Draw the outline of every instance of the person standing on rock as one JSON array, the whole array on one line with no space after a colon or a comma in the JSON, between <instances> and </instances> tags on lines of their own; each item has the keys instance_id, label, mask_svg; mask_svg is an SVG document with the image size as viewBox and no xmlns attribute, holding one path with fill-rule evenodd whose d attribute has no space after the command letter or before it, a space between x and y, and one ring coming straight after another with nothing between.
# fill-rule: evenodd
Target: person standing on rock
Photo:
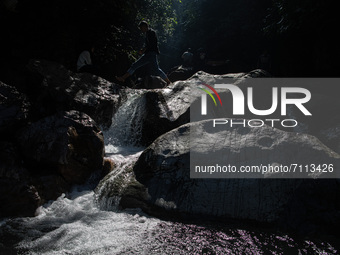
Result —
<instances>
[{"instance_id":1,"label":"person standing on rock","mask_svg":"<svg viewBox=\"0 0 340 255\"><path fill-rule=\"evenodd\" d=\"M135 62L131 66L123 76L116 77L117 80L123 82L130 76L139 68L145 65L149 64L151 67L153 72L161 77L165 81L167 82L167 85L171 83L166 75L160 68L158 64L157 54L159 54L158 42L156 32L150 28L147 22L141 21L139 24L139 28L145 35L145 43L143 48L139 52L142 56Z\"/></svg>"}]
</instances>

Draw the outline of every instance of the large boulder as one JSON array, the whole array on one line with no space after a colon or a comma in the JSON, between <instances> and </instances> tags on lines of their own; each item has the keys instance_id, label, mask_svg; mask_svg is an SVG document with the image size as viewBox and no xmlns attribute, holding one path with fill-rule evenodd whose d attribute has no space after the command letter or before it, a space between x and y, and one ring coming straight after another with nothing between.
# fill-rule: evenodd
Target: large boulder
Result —
<instances>
[{"instance_id":1,"label":"large boulder","mask_svg":"<svg viewBox=\"0 0 340 255\"><path fill-rule=\"evenodd\" d=\"M67 112L60 112L52 116L45 118L34 123L22 130L18 137L18 141L25 160L33 172L44 176L49 175L60 174L69 184L82 183L88 178L91 173L102 168L103 163L104 149L103 134L94 121L86 114L76 111L71 111Z\"/></svg>"},{"instance_id":2,"label":"large boulder","mask_svg":"<svg viewBox=\"0 0 340 255\"><path fill-rule=\"evenodd\" d=\"M28 171L24 168L17 149L12 143L6 142L0 142L0 217L17 216L34 216L36 208L42 204L42 200L38 193L38 192Z\"/></svg>"},{"instance_id":3,"label":"large boulder","mask_svg":"<svg viewBox=\"0 0 340 255\"><path fill-rule=\"evenodd\" d=\"M21 125L25 123L28 117L29 108L30 104L27 100L25 95L17 91L15 87L10 86L0 82L0 136L2 139L6 139L12 136L17 129Z\"/></svg>"},{"instance_id":4,"label":"large boulder","mask_svg":"<svg viewBox=\"0 0 340 255\"><path fill-rule=\"evenodd\" d=\"M87 73L74 73L57 63L44 60L31 60L27 66L34 78L31 78L32 87L36 86L33 97L35 97L34 101L38 103L36 106L37 111L44 110L38 115L50 114L57 110L77 110L87 114L96 121L96 123L104 128L108 128L112 123L112 117L120 102L120 98L117 92L118 85L111 83L100 77Z\"/></svg>"},{"instance_id":5,"label":"large boulder","mask_svg":"<svg viewBox=\"0 0 340 255\"><path fill-rule=\"evenodd\" d=\"M23 159L22 155L16 145L11 142L0 141L0 217L35 216L36 209L45 202L58 198L62 193L66 193L70 188L70 186L61 175L46 173L47 171L37 174L34 173L36 169L32 171Z\"/></svg>"},{"instance_id":6,"label":"large boulder","mask_svg":"<svg viewBox=\"0 0 340 255\"><path fill-rule=\"evenodd\" d=\"M302 162L333 162L335 172L339 171L340 156L329 149L314 137L308 135L282 131L271 127L253 128L234 127L212 132L207 129L207 121L188 124L171 131L160 137L141 154L133 169L137 180L144 185L148 192L149 198L146 202L152 205L186 215L207 215L211 217L217 217L254 220L262 222L280 222L297 227L309 222L316 222L330 226L339 222L340 201L337 197L340 191L339 183L334 179L325 180L292 178L288 179L245 178L195 179L190 179L190 129L200 130L202 140L196 148L202 156L211 153L211 145L216 144L214 155L218 155L222 151L228 155L230 165L238 165L242 161L245 165L274 164L286 165ZM322 174L318 174L313 177L322 177ZM291 218L292 214L296 218Z\"/></svg>"}]
</instances>

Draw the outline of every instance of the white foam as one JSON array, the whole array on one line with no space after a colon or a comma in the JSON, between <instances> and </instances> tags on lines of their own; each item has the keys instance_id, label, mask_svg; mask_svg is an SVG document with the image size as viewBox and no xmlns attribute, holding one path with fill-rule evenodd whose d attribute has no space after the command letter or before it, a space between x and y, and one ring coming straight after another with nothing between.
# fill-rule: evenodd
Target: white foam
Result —
<instances>
[{"instance_id":1,"label":"white foam","mask_svg":"<svg viewBox=\"0 0 340 255\"><path fill-rule=\"evenodd\" d=\"M145 235L153 230L160 221L157 219L146 216L139 210L132 210L118 213L109 211L102 211L98 209L94 200L94 194L91 190L84 192L74 192L69 199L63 195L54 202L39 209L39 215L29 220L25 221L24 228L28 230L25 240L18 245L19 248L31 250L29 254L115 254L138 250L140 252L147 248L148 244L145 239ZM45 233L47 229L50 230L56 228Z\"/></svg>"}]
</instances>

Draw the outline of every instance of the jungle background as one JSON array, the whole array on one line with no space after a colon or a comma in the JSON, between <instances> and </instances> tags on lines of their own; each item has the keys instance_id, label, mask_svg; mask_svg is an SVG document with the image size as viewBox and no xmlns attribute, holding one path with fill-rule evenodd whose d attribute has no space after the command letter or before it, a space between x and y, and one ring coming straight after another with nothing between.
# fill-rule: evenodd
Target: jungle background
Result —
<instances>
[{"instance_id":1,"label":"jungle background","mask_svg":"<svg viewBox=\"0 0 340 255\"><path fill-rule=\"evenodd\" d=\"M175 66L181 64L181 55L189 46L194 52L201 48L205 50L209 59L231 61L220 73L245 72L256 69L259 56L266 50L270 55L272 63L271 74L276 77L331 77L338 76L339 72L335 65L339 57L337 27L338 14L333 0L256 0L134 0L2 0L0 7L0 24L2 48L0 54L1 61L0 75L2 82L18 86L25 84L24 77L25 67L30 59L37 58L55 61L74 71L77 59L81 51L95 45L94 61L101 69L102 77L114 82L114 76L123 74L132 62L138 58L138 51L143 43L143 36L138 29L138 22L146 19L158 34L161 53L159 57L160 65L165 72Z\"/></svg>"}]
</instances>

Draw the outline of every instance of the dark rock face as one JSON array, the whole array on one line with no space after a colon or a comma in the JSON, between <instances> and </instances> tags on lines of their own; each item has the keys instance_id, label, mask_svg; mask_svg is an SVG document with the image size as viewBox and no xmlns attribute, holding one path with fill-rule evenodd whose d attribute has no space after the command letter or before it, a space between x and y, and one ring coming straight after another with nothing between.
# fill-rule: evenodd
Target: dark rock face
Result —
<instances>
[{"instance_id":1,"label":"dark rock face","mask_svg":"<svg viewBox=\"0 0 340 255\"><path fill-rule=\"evenodd\" d=\"M7 138L13 134L17 128L21 125L27 120L28 116L29 107L29 103L26 98L26 96L20 93L13 87L0 82L0 138Z\"/></svg>"},{"instance_id":2,"label":"dark rock face","mask_svg":"<svg viewBox=\"0 0 340 255\"><path fill-rule=\"evenodd\" d=\"M22 152L24 156L32 165L36 166L39 173L50 174L60 173L68 183L83 183L89 176L92 172L101 168L103 164L104 149L103 136L101 131L96 125L94 121L86 114L74 111L62 112L52 116L43 119L30 125L28 128L23 130L19 136L19 141Z\"/></svg>"},{"instance_id":3,"label":"dark rock face","mask_svg":"<svg viewBox=\"0 0 340 255\"><path fill-rule=\"evenodd\" d=\"M4 142L0 142L0 213L0 217L15 216L34 216L35 211L38 206L41 205L42 201L35 186L34 185L29 173L22 165L22 161L18 155L18 151L12 143Z\"/></svg>"},{"instance_id":4,"label":"dark rock face","mask_svg":"<svg viewBox=\"0 0 340 255\"><path fill-rule=\"evenodd\" d=\"M97 124L107 128L111 125L112 117L120 102L120 99L118 95L114 94L114 89L117 85L111 83L97 76L87 73L73 73L61 65L53 62L42 60L31 60L28 65L28 69L36 76L34 81L38 95L34 96L38 98L37 102L41 103L43 107L43 110L48 112L41 114L49 115L56 110L77 110L85 113L95 120ZM42 84L36 84L40 81L42 80ZM35 108L39 108L38 104Z\"/></svg>"},{"instance_id":5,"label":"dark rock face","mask_svg":"<svg viewBox=\"0 0 340 255\"><path fill-rule=\"evenodd\" d=\"M62 66L53 62L32 60L28 66L31 72L29 85L26 89L28 96L19 92L13 87L0 82L0 134L1 174L0 178L1 186L1 216L33 216L37 207L51 199L55 199L70 189L71 185L84 183L93 172L101 170L103 166L104 147L103 136L95 121L88 115L82 112L89 112L104 128L110 126L114 112L120 101L119 96L114 93L112 84L100 78L87 73L75 74L67 70ZM72 109L80 109L81 112Z\"/></svg>"},{"instance_id":6,"label":"dark rock face","mask_svg":"<svg viewBox=\"0 0 340 255\"><path fill-rule=\"evenodd\" d=\"M104 151L103 136L95 121L84 112L89 113L103 127L110 127L112 120L112 116L120 102L120 97L113 91L114 85L96 76L87 73L75 74L67 70L61 65L48 61L31 60L28 66L31 74L26 90L28 97L13 87L0 82L0 118L1 190L0 200L1 208L1 216L33 216L37 207L48 200L55 199L63 193L67 192L72 184L82 184L94 171L102 170Z\"/></svg>"},{"instance_id":7,"label":"dark rock face","mask_svg":"<svg viewBox=\"0 0 340 255\"><path fill-rule=\"evenodd\" d=\"M38 191L39 195L42 199L42 203L45 203L51 200L54 200L58 198L61 194L66 193L70 190L71 186L71 184L67 183L63 176L56 174L52 175L40 176L34 176L33 182Z\"/></svg>"},{"instance_id":8,"label":"dark rock face","mask_svg":"<svg viewBox=\"0 0 340 255\"><path fill-rule=\"evenodd\" d=\"M321 221L329 213L336 215L339 208L335 208L338 203L336 196L327 197L327 202L323 203L325 192L319 193L328 184L328 192L339 194L339 186L335 180L281 179L190 179L189 162L189 152L190 130L193 126L202 129L202 137L213 137L218 135L205 133L204 122L186 124L160 137L144 151L134 166L135 178L146 187L150 196L148 203L171 211L192 215L205 215L241 219L248 219L265 222L276 222L281 221L294 226L305 223L307 218L314 222ZM313 161L317 155L325 160L331 160L339 164L339 155L330 150L312 136L296 134L266 127L259 133L256 129L251 129L246 134L237 128L232 128L225 131L226 140L230 146L230 151L237 151L237 157L230 156L230 165L236 165L238 159L247 158L247 165L255 165L261 160L271 163L276 162L282 163L291 162L293 154L294 160ZM269 147L261 141L268 136L273 138L274 143ZM256 147L267 147L262 149L260 154L250 152ZM294 222L297 218L289 218L294 213L299 216L298 223ZM339 217L327 223L330 227L333 222L339 222ZM299 203L299 207L293 212L295 203ZM301 190L308 191L298 195ZM290 153L282 153L288 149ZM281 215L287 215L286 219Z\"/></svg>"},{"instance_id":9,"label":"dark rock face","mask_svg":"<svg viewBox=\"0 0 340 255\"><path fill-rule=\"evenodd\" d=\"M42 201L34 184L29 172L24 166L17 147L14 144L13 137L15 137L17 130L28 121L29 109L30 105L25 95L19 92L13 87L0 82L0 209L0 217L15 216L33 216L37 207L42 203Z\"/></svg>"}]
</instances>

